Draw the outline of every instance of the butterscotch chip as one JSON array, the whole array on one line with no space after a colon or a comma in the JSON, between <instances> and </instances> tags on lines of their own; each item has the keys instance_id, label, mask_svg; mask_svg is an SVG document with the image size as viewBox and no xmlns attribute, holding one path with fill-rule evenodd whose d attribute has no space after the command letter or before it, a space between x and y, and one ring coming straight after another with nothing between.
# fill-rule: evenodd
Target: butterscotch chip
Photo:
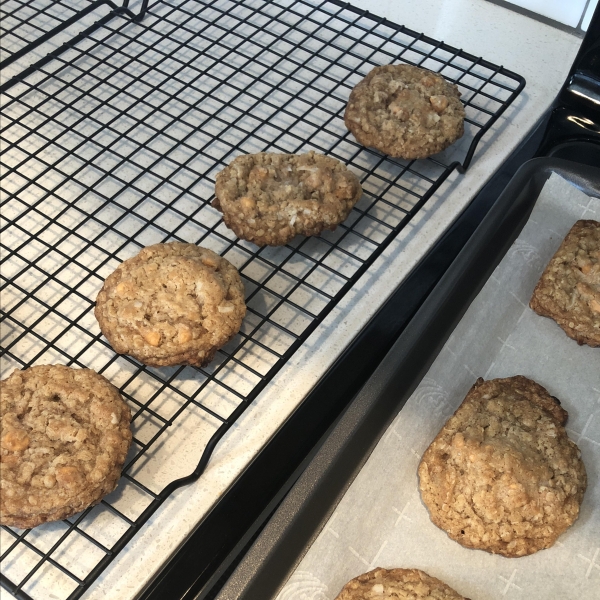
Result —
<instances>
[{"instance_id":1,"label":"butterscotch chip","mask_svg":"<svg viewBox=\"0 0 600 600\"><path fill-rule=\"evenodd\" d=\"M376 568L349 581L334 600L365 600L369 599L386 600L468 600L440 580L418 569L390 569Z\"/></svg>"},{"instance_id":2,"label":"butterscotch chip","mask_svg":"<svg viewBox=\"0 0 600 600\"><path fill-rule=\"evenodd\" d=\"M131 412L115 387L95 371L87 369L74 369L60 365L43 365L15 371L3 381L0 391L1 430L0 435L0 524L23 528L29 528L48 522L66 518L95 504L116 488L132 437L130 429Z\"/></svg>"},{"instance_id":3,"label":"butterscotch chip","mask_svg":"<svg viewBox=\"0 0 600 600\"><path fill-rule=\"evenodd\" d=\"M263 153L239 156L216 176L214 207L223 213L223 221L237 236L260 246L267 245L275 246L285 244L297 235L314 236L326 229L334 230L338 224L344 221L362 194L361 186L356 176L337 160L314 152L299 155L289 154Z\"/></svg>"},{"instance_id":4,"label":"butterscotch chip","mask_svg":"<svg viewBox=\"0 0 600 600\"><path fill-rule=\"evenodd\" d=\"M460 99L460 93L457 86L447 81L440 75L425 69L408 65L387 65L376 67L352 89L344 117L345 124L360 144L375 148L388 155L406 159L421 159L442 151L463 135L465 111Z\"/></svg>"},{"instance_id":5,"label":"butterscotch chip","mask_svg":"<svg viewBox=\"0 0 600 600\"><path fill-rule=\"evenodd\" d=\"M246 310L243 285L238 272L232 264L212 251L195 245L175 242L146 247L136 256L123 262L106 280L96 299L95 314L102 332L116 352L130 355L148 366L163 366L188 364L200 367L210 362L217 351L239 331Z\"/></svg>"},{"instance_id":6,"label":"butterscotch chip","mask_svg":"<svg viewBox=\"0 0 600 600\"><path fill-rule=\"evenodd\" d=\"M567 335L581 344L586 344L592 347L600 347L600 222L592 220L580 220L575 223L544 271L533 293L529 306L537 313L555 320Z\"/></svg>"},{"instance_id":7,"label":"butterscotch chip","mask_svg":"<svg viewBox=\"0 0 600 600\"><path fill-rule=\"evenodd\" d=\"M567 436L564 426L568 416L558 401L537 383L522 376L485 381L478 379L456 412L446 423L424 454L418 469L421 497L428 509L433 523L447 532L450 537L466 547L480 549L510 557L524 556L553 545L557 538L577 519L587 480L579 449Z\"/></svg>"}]
</instances>

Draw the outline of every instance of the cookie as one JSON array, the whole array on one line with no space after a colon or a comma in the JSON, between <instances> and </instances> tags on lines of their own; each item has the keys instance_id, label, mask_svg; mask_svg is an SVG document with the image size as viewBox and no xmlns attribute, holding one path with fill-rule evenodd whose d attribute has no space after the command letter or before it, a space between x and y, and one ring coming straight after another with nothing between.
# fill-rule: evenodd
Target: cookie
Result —
<instances>
[{"instance_id":1,"label":"cookie","mask_svg":"<svg viewBox=\"0 0 600 600\"><path fill-rule=\"evenodd\" d=\"M66 518L95 504L116 488L132 437L130 429L131 412L115 387L95 371L87 369L75 369L60 365L43 365L15 371L2 382L0 393L0 410L2 426L0 437L0 486L0 524L22 528L30 528L47 522Z\"/></svg>"},{"instance_id":2,"label":"cookie","mask_svg":"<svg viewBox=\"0 0 600 600\"><path fill-rule=\"evenodd\" d=\"M268 245L273 246L284 245L298 235L315 236L325 229L333 230L347 218L353 207L362 195L362 189L356 176L337 160L314 152L303 154L287 154L263 153L240 156L235 159L223 170L217 174L213 207L222 212L224 222L240 238L261 246Z\"/></svg>"},{"instance_id":3,"label":"cookie","mask_svg":"<svg viewBox=\"0 0 600 600\"><path fill-rule=\"evenodd\" d=\"M130 355L146 365L155 366L183 365L204 366L212 360L216 352L238 332L245 314L244 288L238 272L233 265L213 251L190 244L174 242L146 247L136 256L123 262L106 280L96 299L95 315L102 332L117 353Z\"/></svg>"},{"instance_id":4,"label":"cookie","mask_svg":"<svg viewBox=\"0 0 600 600\"><path fill-rule=\"evenodd\" d=\"M465 111L460 99L458 87L444 79L441 75L419 67L401 64L375 67L366 77L353 88L344 115L344 123L360 144L377 149L388 155L405 159L418 159L425 158L444 150L463 135Z\"/></svg>"},{"instance_id":5,"label":"cookie","mask_svg":"<svg viewBox=\"0 0 600 600\"><path fill-rule=\"evenodd\" d=\"M592 347L600 347L600 222L591 220L580 220L575 223L544 271L533 293L529 306L539 315L552 318L568 335L580 344L586 344Z\"/></svg>"},{"instance_id":6,"label":"cookie","mask_svg":"<svg viewBox=\"0 0 600 600\"><path fill-rule=\"evenodd\" d=\"M586 485L586 473L578 447L568 438L564 427L567 417L558 400L550 395L541 385L521 375L504 379L477 380L456 412L447 422L424 454L418 469L421 496L434 524L447 532L450 537L464 546L510 557L524 556L552 546L558 537L577 519Z\"/></svg>"},{"instance_id":7,"label":"cookie","mask_svg":"<svg viewBox=\"0 0 600 600\"><path fill-rule=\"evenodd\" d=\"M369 599L386 600L469 600L459 594L443 582L418 569L390 569L376 568L349 581L334 600L365 600Z\"/></svg>"}]
</instances>

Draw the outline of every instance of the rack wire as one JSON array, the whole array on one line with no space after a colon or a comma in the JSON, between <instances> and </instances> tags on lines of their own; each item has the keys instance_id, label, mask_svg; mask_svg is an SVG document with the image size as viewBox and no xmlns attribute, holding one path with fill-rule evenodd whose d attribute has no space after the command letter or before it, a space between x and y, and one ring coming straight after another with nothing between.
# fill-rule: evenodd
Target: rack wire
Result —
<instances>
[{"instance_id":1,"label":"rack wire","mask_svg":"<svg viewBox=\"0 0 600 600\"><path fill-rule=\"evenodd\" d=\"M3 40L0 59L0 71L6 68L50 40L55 39L58 35L79 23L79 31L86 26L86 17L95 13L98 17L101 13L100 9L105 8L104 15L108 11L113 14L125 14L136 20L142 19L147 7L148 0L143 0L140 12L135 15L129 8L129 0L123 0L121 7L108 0L84 0L82 4L79 0L5 0L0 5L0 38Z\"/></svg>"},{"instance_id":2,"label":"rack wire","mask_svg":"<svg viewBox=\"0 0 600 600\"><path fill-rule=\"evenodd\" d=\"M525 86L522 77L489 62L335 0L185 0L179 3L164 1L153 4L139 23L131 12L113 11L1 86L2 124L1 220L2 374L39 363L58 363L95 369L117 386L132 409L133 442L118 489L96 506L67 520L28 530L1 527L1 585L18 598L79 598L175 489L199 478L216 444L320 323L454 170L467 169L478 143ZM241 330L208 367L148 368L131 358L116 355L101 334L93 316L94 299L106 276L145 245L172 240L192 242L215 250L239 268L246 290L248 313ZM344 225L314 238L297 238L285 247L260 248L236 238L213 208L215 174L239 154L262 151L301 152L313 149L341 160L359 176L365 193ZM395 62L415 64L437 71L458 84L467 113L465 137L447 151L425 160L403 162L358 145L343 125L343 113L350 90L373 66ZM192 453L198 464L180 459Z\"/></svg>"}]
</instances>

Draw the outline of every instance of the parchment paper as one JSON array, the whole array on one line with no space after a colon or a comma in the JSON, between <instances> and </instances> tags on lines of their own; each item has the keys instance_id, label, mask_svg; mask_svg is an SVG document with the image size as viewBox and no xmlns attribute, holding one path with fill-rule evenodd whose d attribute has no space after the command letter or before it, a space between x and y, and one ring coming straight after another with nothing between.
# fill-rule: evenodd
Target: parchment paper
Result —
<instances>
[{"instance_id":1,"label":"parchment paper","mask_svg":"<svg viewBox=\"0 0 600 600\"><path fill-rule=\"evenodd\" d=\"M551 320L534 314L527 303L543 269L574 222L581 218L600 220L600 199L589 198L558 176L553 174L543 189L528 223L460 322L422 382L386 432L320 534L278 596L278 600L333 600L347 580L378 566L389 568L419 568L442 580L471 600L489 600L502 598L599 600L600 594L600 349L577 345ZM432 524L418 492L417 468L422 454L479 376L490 379L520 374L534 379L559 398L570 416L566 427L570 438L579 445L588 475L588 486L577 522L551 548L526 557L509 559L478 550L465 549Z\"/></svg>"}]
</instances>

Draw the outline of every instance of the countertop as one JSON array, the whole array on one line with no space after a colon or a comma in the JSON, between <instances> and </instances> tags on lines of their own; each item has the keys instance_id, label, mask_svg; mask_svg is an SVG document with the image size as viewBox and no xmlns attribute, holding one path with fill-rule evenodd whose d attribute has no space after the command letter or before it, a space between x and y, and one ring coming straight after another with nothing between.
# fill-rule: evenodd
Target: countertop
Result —
<instances>
[{"instance_id":1,"label":"countertop","mask_svg":"<svg viewBox=\"0 0 600 600\"><path fill-rule=\"evenodd\" d=\"M470 167L464 176L454 172L411 224L405 229L354 288L342 301L222 440L199 481L174 493L84 596L87 600L99 598L126 600L135 597L165 560L176 551L186 537L307 394L335 359L410 271L427 250L440 236L547 110L562 85L581 43L581 38L482 0L354 0L354 5L503 66L525 77L527 85L516 101L481 142ZM1 597L11 596L2 590Z\"/></svg>"}]
</instances>

